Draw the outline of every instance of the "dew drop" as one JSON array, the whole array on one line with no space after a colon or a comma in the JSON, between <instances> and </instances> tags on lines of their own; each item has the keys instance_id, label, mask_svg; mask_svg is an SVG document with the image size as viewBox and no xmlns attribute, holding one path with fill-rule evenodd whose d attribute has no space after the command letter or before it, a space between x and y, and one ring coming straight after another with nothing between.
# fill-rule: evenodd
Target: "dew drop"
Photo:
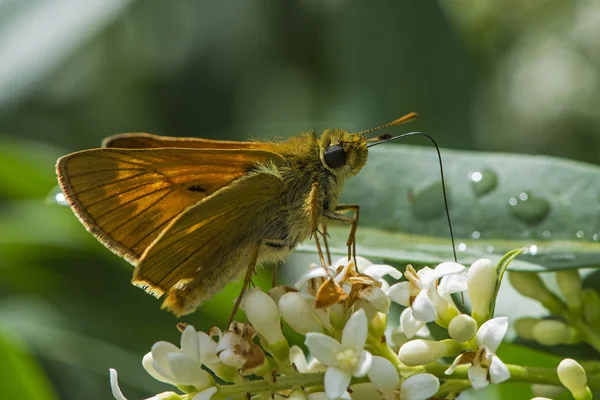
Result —
<instances>
[{"instance_id":1,"label":"dew drop","mask_svg":"<svg viewBox=\"0 0 600 400\"><path fill-rule=\"evenodd\" d=\"M51 203L56 204L63 206L67 206L69 205L67 200L65 196L61 190L60 187L57 186L49 193L47 197L47 201Z\"/></svg>"},{"instance_id":2,"label":"dew drop","mask_svg":"<svg viewBox=\"0 0 600 400\"><path fill-rule=\"evenodd\" d=\"M525 192L523 192L519 195L519 199L523 201L529 200L528 199L529 195Z\"/></svg>"},{"instance_id":3,"label":"dew drop","mask_svg":"<svg viewBox=\"0 0 600 400\"><path fill-rule=\"evenodd\" d=\"M492 246L488 246L487 245L486 250L489 253L493 253L494 251L494 247Z\"/></svg>"},{"instance_id":4,"label":"dew drop","mask_svg":"<svg viewBox=\"0 0 600 400\"><path fill-rule=\"evenodd\" d=\"M473 231L471 236L472 236L473 239L479 239L481 237L481 233L478 231Z\"/></svg>"},{"instance_id":5,"label":"dew drop","mask_svg":"<svg viewBox=\"0 0 600 400\"><path fill-rule=\"evenodd\" d=\"M498 178L495 172L489 169L485 169L481 171L477 171L469 172L468 177L471 182L471 187L476 196L482 196L487 193L488 193L496 188L498 182Z\"/></svg>"},{"instance_id":6,"label":"dew drop","mask_svg":"<svg viewBox=\"0 0 600 400\"><path fill-rule=\"evenodd\" d=\"M409 196L408 196L412 214L419 219L425 221L429 221L441 217L445 215L445 207L442 189L441 181L437 181L421 189L417 192L409 192ZM451 206L450 197L450 190L447 184L446 186L449 202L449 206Z\"/></svg>"},{"instance_id":7,"label":"dew drop","mask_svg":"<svg viewBox=\"0 0 600 400\"><path fill-rule=\"evenodd\" d=\"M585 235L585 234L583 230L579 230L576 232L576 236L579 238L583 238Z\"/></svg>"},{"instance_id":8,"label":"dew drop","mask_svg":"<svg viewBox=\"0 0 600 400\"><path fill-rule=\"evenodd\" d=\"M509 199L510 211L513 216L529 225L535 225L540 223L548 216L551 207L548 201L540 197L536 197L527 192L519 193L518 199L514 197Z\"/></svg>"},{"instance_id":9,"label":"dew drop","mask_svg":"<svg viewBox=\"0 0 600 400\"><path fill-rule=\"evenodd\" d=\"M546 230L542 232L542 236L545 238L550 238L551 236L551 232L548 230Z\"/></svg>"},{"instance_id":10,"label":"dew drop","mask_svg":"<svg viewBox=\"0 0 600 400\"><path fill-rule=\"evenodd\" d=\"M531 245L528 250L529 250L529 254L534 255L538 252L538 247L535 245Z\"/></svg>"},{"instance_id":11,"label":"dew drop","mask_svg":"<svg viewBox=\"0 0 600 400\"><path fill-rule=\"evenodd\" d=\"M600 241L600 234L596 233L597 234L594 234L592 238L593 238L594 241Z\"/></svg>"},{"instance_id":12,"label":"dew drop","mask_svg":"<svg viewBox=\"0 0 600 400\"><path fill-rule=\"evenodd\" d=\"M458 246L458 250L461 251L465 251L467 247L465 243L460 243Z\"/></svg>"}]
</instances>

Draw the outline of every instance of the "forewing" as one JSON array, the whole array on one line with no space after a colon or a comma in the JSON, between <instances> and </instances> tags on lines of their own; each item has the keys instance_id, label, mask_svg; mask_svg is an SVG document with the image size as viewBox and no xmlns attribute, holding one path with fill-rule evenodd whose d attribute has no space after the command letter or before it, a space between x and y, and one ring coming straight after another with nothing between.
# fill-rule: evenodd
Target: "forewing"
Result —
<instances>
[{"instance_id":1,"label":"forewing","mask_svg":"<svg viewBox=\"0 0 600 400\"><path fill-rule=\"evenodd\" d=\"M212 149L261 149L266 150L269 146L268 142L250 142L214 140L197 138L177 137L170 137L144 133L126 133L124 134L119 134L108 137L103 140L102 147L109 148L128 148L132 149L137 148L189 148Z\"/></svg>"},{"instance_id":2,"label":"forewing","mask_svg":"<svg viewBox=\"0 0 600 400\"><path fill-rule=\"evenodd\" d=\"M59 159L57 163L57 173L62 190L75 213L89 231L97 237L105 246L134 264L165 227L184 210L245 175L258 164L281 159L277 154L255 150L204 150L167 148L163 149L129 150L125 149L100 149L77 152Z\"/></svg>"},{"instance_id":3,"label":"forewing","mask_svg":"<svg viewBox=\"0 0 600 400\"><path fill-rule=\"evenodd\" d=\"M161 295L176 285L191 280L195 281L195 290L207 297L245 269L249 265L236 265L250 256L250 252L258 246L258 241L262 239L260 221L265 221L264 216L270 213L282 190L282 179L273 173L263 172L250 175L242 178L187 210L169 225L143 255L134 273L133 283L144 288L155 295Z\"/></svg>"}]
</instances>

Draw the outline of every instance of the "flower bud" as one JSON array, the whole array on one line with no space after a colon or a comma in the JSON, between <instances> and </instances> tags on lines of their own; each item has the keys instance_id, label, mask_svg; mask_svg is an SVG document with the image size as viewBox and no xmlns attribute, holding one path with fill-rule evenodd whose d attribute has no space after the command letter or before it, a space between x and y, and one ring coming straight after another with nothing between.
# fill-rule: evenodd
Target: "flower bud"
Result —
<instances>
[{"instance_id":1,"label":"flower bud","mask_svg":"<svg viewBox=\"0 0 600 400\"><path fill-rule=\"evenodd\" d=\"M279 314L277 306L270 296L258 289L250 289L245 295L240 307L244 310L249 321L257 332L266 339L269 344L286 340L282 333Z\"/></svg>"},{"instance_id":2,"label":"flower bud","mask_svg":"<svg viewBox=\"0 0 600 400\"><path fill-rule=\"evenodd\" d=\"M554 314L559 314L564 310L564 306L561 300L547 288L537 273L531 272L515 272L513 271L509 273L509 280L514 289L525 296L539 301L546 308Z\"/></svg>"},{"instance_id":3,"label":"flower bud","mask_svg":"<svg viewBox=\"0 0 600 400\"><path fill-rule=\"evenodd\" d=\"M411 366L423 365L436 360L442 357L450 356L454 355L460 351L460 347L454 340L431 341L427 340L417 339L406 343L400 348L399 355L400 360L406 365Z\"/></svg>"},{"instance_id":4,"label":"flower bud","mask_svg":"<svg viewBox=\"0 0 600 400\"><path fill-rule=\"evenodd\" d=\"M472 315L480 324L489 318L489 307L495 293L497 280L497 274L496 267L489 259L480 259L472 264L468 271L467 278L467 287L472 306Z\"/></svg>"},{"instance_id":5,"label":"flower bud","mask_svg":"<svg viewBox=\"0 0 600 400\"><path fill-rule=\"evenodd\" d=\"M533 340L534 338L533 334L533 330L540 320L536 318L532 317L524 317L516 320L514 324L514 328L518 335L522 338L528 340Z\"/></svg>"},{"instance_id":6,"label":"flower bud","mask_svg":"<svg viewBox=\"0 0 600 400\"><path fill-rule=\"evenodd\" d=\"M313 308L308 303L299 293L293 292L289 292L280 297L279 304L279 311L282 317L290 326L293 330L303 335L309 332L322 332L323 327L319 319L316 315Z\"/></svg>"},{"instance_id":7,"label":"flower bud","mask_svg":"<svg viewBox=\"0 0 600 400\"><path fill-rule=\"evenodd\" d=\"M301 389L294 389L296 390L292 390L290 394L287 397L288 400L307 400L308 398L306 393Z\"/></svg>"},{"instance_id":8,"label":"flower bud","mask_svg":"<svg viewBox=\"0 0 600 400\"><path fill-rule=\"evenodd\" d=\"M472 339L476 335L477 329L477 322L471 317L465 314L461 314L453 319L452 320L449 325L448 330L450 337L460 343L468 341Z\"/></svg>"},{"instance_id":9,"label":"flower bud","mask_svg":"<svg viewBox=\"0 0 600 400\"><path fill-rule=\"evenodd\" d=\"M556 274L556 279L560 290L563 295L570 310L577 312L581 310L582 304L582 282L578 270L574 269L575 270L570 270L558 271Z\"/></svg>"},{"instance_id":10,"label":"flower bud","mask_svg":"<svg viewBox=\"0 0 600 400\"><path fill-rule=\"evenodd\" d=\"M557 385L537 384L532 384L531 389L534 396L539 396L535 398L542 399L549 398L551 399L560 396L566 389L562 386Z\"/></svg>"},{"instance_id":11,"label":"flower bud","mask_svg":"<svg viewBox=\"0 0 600 400\"><path fill-rule=\"evenodd\" d=\"M583 290L583 298L582 302L584 319L588 324L593 325L600 324L600 294L595 290L591 288L587 288Z\"/></svg>"},{"instance_id":12,"label":"flower bud","mask_svg":"<svg viewBox=\"0 0 600 400\"><path fill-rule=\"evenodd\" d=\"M552 320L540 320L534 327L532 331L533 337L537 342L547 346L551 346L568 343L571 341L572 331L568 325L560 321Z\"/></svg>"},{"instance_id":13,"label":"flower bud","mask_svg":"<svg viewBox=\"0 0 600 400\"><path fill-rule=\"evenodd\" d=\"M561 382L572 394L576 400L585 400L592 399L592 395L591 392L587 386L587 379L585 371L579 363L572 359L563 359L557 369L558 377Z\"/></svg>"}]
</instances>

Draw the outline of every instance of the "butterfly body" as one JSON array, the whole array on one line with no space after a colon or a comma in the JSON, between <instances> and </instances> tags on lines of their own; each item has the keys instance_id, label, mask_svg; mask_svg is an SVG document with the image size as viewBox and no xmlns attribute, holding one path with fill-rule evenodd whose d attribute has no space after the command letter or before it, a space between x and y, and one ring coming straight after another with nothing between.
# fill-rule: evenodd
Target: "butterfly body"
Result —
<instances>
[{"instance_id":1,"label":"butterfly body","mask_svg":"<svg viewBox=\"0 0 600 400\"><path fill-rule=\"evenodd\" d=\"M346 180L360 171L367 161L367 141L363 134L352 134L343 129L324 130L320 137L313 132L308 132L281 142L236 142L162 137L148 134L129 134L112 136L104 141L104 148L73 153L58 160L57 169L60 185L69 203L86 228L111 250L136 266L132 282L158 297L166 295L163 305L179 316L189 313L229 282L242 274L251 272L257 262L284 260L301 241L315 234L317 226L352 220L338 212L338 201Z\"/></svg>"}]
</instances>

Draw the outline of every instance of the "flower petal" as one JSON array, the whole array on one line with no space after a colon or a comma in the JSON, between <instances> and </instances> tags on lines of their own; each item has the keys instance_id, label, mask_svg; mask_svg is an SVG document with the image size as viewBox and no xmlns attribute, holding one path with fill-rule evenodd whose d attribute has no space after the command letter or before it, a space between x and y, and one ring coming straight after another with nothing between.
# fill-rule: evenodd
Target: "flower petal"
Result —
<instances>
[{"instance_id":1,"label":"flower petal","mask_svg":"<svg viewBox=\"0 0 600 400\"><path fill-rule=\"evenodd\" d=\"M408 339L412 338L425 324L425 322L418 320L413 316L413 312L411 308L406 308L402 313L400 317L400 325L404 333Z\"/></svg>"},{"instance_id":2,"label":"flower petal","mask_svg":"<svg viewBox=\"0 0 600 400\"><path fill-rule=\"evenodd\" d=\"M116 400L127 400L122 393L120 388L118 384L118 374L116 370L111 368L109 371L110 371L110 381L112 393Z\"/></svg>"},{"instance_id":3,"label":"flower petal","mask_svg":"<svg viewBox=\"0 0 600 400\"><path fill-rule=\"evenodd\" d=\"M468 376L470 381L473 388L478 390L484 388L488 385L487 374L488 370L478 366L473 365L468 368Z\"/></svg>"},{"instance_id":4,"label":"flower petal","mask_svg":"<svg viewBox=\"0 0 600 400\"><path fill-rule=\"evenodd\" d=\"M320 333L310 332L306 334L305 344L313 356L327 366L336 365L336 355L340 350L341 346L339 342L331 337Z\"/></svg>"},{"instance_id":5,"label":"flower petal","mask_svg":"<svg viewBox=\"0 0 600 400\"><path fill-rule=\"evenodd\" d=\"M365 312L361 309L354 313L347 322L343 329L341 343L345 347L353 348L356 352L360 352L364 348L368 331L368 321Z\"/></svg>"},{"instance_id":6,"label":"flower petal","mask_svg":"<svg viewBox=\"0 0 600 400\"><path fill-rule=\"evenodd\" d=\"M210 387L196 394L192 399L193 400L210 400L212 397L217 391L217 387L213 386Z\"/></svg>"},{"instance_id":7,"label":"flower petal","mask_svg":"<svg viewBox=\"0 0 600 400\"><path fill-rule=\"evenodd\" d=\"M389 300L384 291L377 287L373 286L368 286L359 292L359 297L363 298L372 304L378 312L387 313L389 306Z\"/></svg>"},{"instance_id":8,"label":"flower petal","mask_svg":"<svg viewBox=\"0 0 600 400\"><path fill-rule=\"evenodd\" d=\"M373 356L370 370L368 372L369 379L378 391L383 392L394 391L398 386L400 381L398 373L395 367L388 359L377 356Z\"/></svg>"},{"instance_id":9,"label":"flower petal","mask_svg":"<svg viewBox=\"0 0 600 400\"><path fill-rule=\"evenodd\" d=\"M476 336L476 343L479 348L485 347L490 352L495 353L500 345L508 329L508 317L496 317L485 322L479 329Z\"/></svg>"},{"instance_id":10,"label":"flower petal","mask_svg":"<svg viewBox=\"0 0 600 400\"><path fill-rule=\"evenodd\" d=\"M391 300L403 306L408 307L410 306L410 297L412 284L406 281L404 282L400 282L393 285L388 289L386 294L390 297Z\"/></svg>"},{"instance_id":11,"label":"flower petal","mask_svg":"<svg viewBox=\"0 0 600 400\"><path fill-rule=\"evenodd\" d=\"M340 397L347 389L350 383L352 375L347 371L334 367L329 367L326 372L324 381L325 391L327 395L330 399L336 399Z\"/></svg>"},{"instance_id":12,"label":"flower petal","mask_svg":"<svg viewBox=\"0 0 600 400\"><path fill-rule=\"evenodd\" d=\"M463 273L455 274L443 276L438 287L438 291L442 297L448 294L459 293L467 290L467 275Z\"/></svg>"},{"instance_id":13,"label":"flower petal","mask_svg":"<svg viewBox=\"0 0 600 400\"><path fill-rule=\"evenodd\" d=\"M426 284L430 284L444 276L449 275L463 273L466 269L466 267L462 265L455 262L443 262L434 268L434 273L427 276L427 280ZM420 279L424 280L423 278Z\"/></svg>"},{"instance_id":14,"label":"flower petal","mask_svg":"<svg viewBox=\"0 0 600 400\"><path fill-rule=\"evenodd\" d=\"M506 365L495 355L492 358L491 364L489 369L490 381L495 384L503 382L510 379L511 375Z\"/></svg>"},{"instance_id":15,"label":"flower petal","mask_svg":"<svg viewBox=\"0 0 600 400\"><path fill-rule=\"evenodd\" d=\"M369 266L365 269L363 273L371 277L376 280L382 280L383 276L388 275L397 280L399 280L402 276L402 272L391 266L385 265L374 264ZM359 264L359 272L360 270L360 262Z\"/></svg>"},{"instance_id":16,"label":"flower petal","mask_svg":"<svg viewBox=\"0 0 600 400\"><path fill-rule=\"evenodd\" d=\"M220 362L220 360L216 353L217 353L217 344L210 336L203 332L197 332L197 336L198 344L200 351L200 362L203 364L212 364Z\"/></svg>"},{"instance_id":17,"label":"flower petal","mask_svg":"<svg viewBox=\"0 0 600 400\"><path fill-rule=\"evenodd\" d=\"M290 346L289 354L290 362L294 364L296 368L299 372L304 373L308 371L308 364L304 353L302 349L296 345Z\"/></svg>"},{"instance_id":18,"label":"flower petal","mask_svg":"<svg viewBox=\"0 0 600 400\"><path fill-rule=\"evenodd\" d=\"M423 373L414 375L406 379L402 384L400 390L400 398L403 400L424 400L430 398L438 391L440 386L439 379L433 375L428 373Z\"/></svg>"},{"instance_id":19,"label":"flower petal","mask_svg":"<svg viewBox=\"0 0 600 400\"><path fill-rule=\"evenodd\" d=\"M210 385L211 381L208 373L202 369L199 363L187 355L180 353L169 353L168 356L169 367L173 373L178 384L188 385L192 385L199 389L202 389Z\"/></svg>"},{"instance_id":20,"label":"flower petal","mask_svg":"<svg viewBox=\"0 0 600 400\"><path fill-rule=\"evenodd\" d=\"M316 278L323 277L328 277L327 273L324 268L320 267L314 267L316 268L311 268L304 274L300 278L295 284L295 287L298 289L302 288L309 280ZM334 270L330 269L331 273L335 274Z\"/></svg>"},{"instance_id":21,"label":"flower petal","mask_svg":"<svg viewBox=\"0 0 600 400\"><path fill-rule=\"evenodd\" d=\"M430 299L428 294L428 290L421 290L415 299L411 306L412 310L413 317L421 321L426 322L433 322L437 318L437 314L433 304Z\"/></svg>"},{"instance_id":22,"label":"flower petal","mask_svg":"<svg viewBox=\"0 0 600 400\"><path fill-rule=\"evenodd\" d=\"M200 362L200 353L199 344L196 335L196 330L192 325L188 325L182 333L181 338L181 352L194 359Z\"/></svg>"},{"instance_id":23,"label":"flower petal","mask_svg":"<svg viewBox=\"0 0 600 400\"><path fill-rule=\"evenodd\" d=\"M353 375L357 377L361 377L366 375L370 369L372 365L372 355L366 350L361 351L359 360L357 365L354 371L353 370Z\"/></svg>"},{"instance_id":24,"label":"flower petal","mask_svg":"<svg viewBox=\"0 0 600 400\"><path fill-rule=\"evenodd\" d=\"M179 353L181 350L171 343L163 341L159 341L154 344L151 349L152 358L153 360L152 364L155 370L161 375L167 379L175 381L173 374L169 366L168 359L168 354L173 353Z\"/></svg>"},{"instance_id":25,"label":"flower petal","mask_svg":"<svg viewBox=\"0 0 600 400\"><path fill-rule=\"evenodd\" d=\"M155 379L159 381L175 385L178 383L166 377L165 377L156 370L153 364L153 360L152 353L150 352L143 357L142 364L143 368Z\"/></svg>"}]
</instances>

